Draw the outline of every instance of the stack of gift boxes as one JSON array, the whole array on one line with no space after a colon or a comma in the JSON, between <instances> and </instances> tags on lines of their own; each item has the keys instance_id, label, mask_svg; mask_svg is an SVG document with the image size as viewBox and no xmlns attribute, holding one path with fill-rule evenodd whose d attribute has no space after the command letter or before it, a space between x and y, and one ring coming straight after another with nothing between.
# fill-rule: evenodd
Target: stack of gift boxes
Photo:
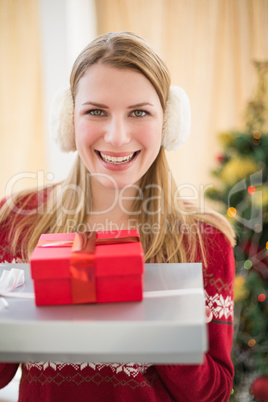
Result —
<instances>
[{"instance_id":1,"label":"stack of gift boxes","mask_svg":"<svg viewBox=\"0 0 268 402\"><path fill-rule=\"evenodd\" d=\"M83 358L89 361L131 361L163 363L179 363L200 364L203 360L203 354L207 349L207 333L205 321L205 310L202 277L202 267L200 263L178 264L144 264L144 254L137 230L124 231L42 234L31 257L30 266L33 282L36 306L43 306L37 309L28 298L22 299L23 306L23 314L17 310L16 298L10 298L10 308L1 315L0 320L1 340L0 345L0 354L5 361L18 361L17 353L27 361L33 359L59 359L63 361L78 361ZM16 330L10 344L10 320L12 316ZM27 322L27 336L22 336L25 326ZM30 333L28 327L28 323L32 323ZM62 308L60 305L75 305ZM121 341L117 342L119 332ZM27 273L28 264L24 266ZM66 329L69 335L65 337ZM10 354L6 352L11 349Z\"/></svg>"}]
</instances>

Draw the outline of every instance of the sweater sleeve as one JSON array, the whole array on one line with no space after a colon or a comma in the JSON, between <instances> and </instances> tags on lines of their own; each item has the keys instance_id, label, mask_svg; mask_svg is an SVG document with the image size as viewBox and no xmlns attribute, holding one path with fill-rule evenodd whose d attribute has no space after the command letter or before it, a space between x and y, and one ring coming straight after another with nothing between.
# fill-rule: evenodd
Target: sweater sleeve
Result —
<instances>
[{"instance_id":1,"label":"sweater sleeve","mask_svg":"<svg viewBox=\"0 0 268 402\"><path fill-rule=\"evenodd\" d=\"M0 389L3 388L12 380L16 373L19 366L19 364L17 363L0 363Z\"/></svg>"},{"instance_id":2,"label":"sweater sleeve","mask_svg":"<svg viewBox=\"0 0 268 402\"><path fill-rule=\"evenodd\" d=\"M4 387L12 380L15 375L19 365L18 363L0 363L0 389ZM6 234L4 230L0 230L0 263L6 262L10 262L13 260L14 256L10 255L8 251L8 245L6 241Z\"/></svg>"},{"instance_id":3,"label":"sweater sleeve","mask_svg":"<svg viewBox=\"0 0 268 402\"><path fill-rule=\"evenodd\" d=\"M234 371L231 359L231 354L233 334L233 327L232 323L233 313L233 293L234 271L234 260L232 247L226 238L220 233L214 230L214 234L209 237L207 251L208 261L207 265L203 270L204 283L206 303L210 308L213 314L213 319L208 325L208 332L209 350L204 356L203 364L197 365L162 365L156 366L159 375L172 396L177 400L186 402L195 400L199 402L216 402L228 401L232 388L232 382Z\"/></svg>"},{"instance_id":4,"label":"sweater sleeve","mask_svg":"<svg viewBox=\"0 0 268 402\"><path fill-rule=\"evenodd\" d=\"M0 263L6 263L17 262L20 258L20 249L18 244L18 251L15 255L10 252L10 250L7 238L9 226L11 221L13 217L13 213L11 212L6 222L2 223L0 226ZM4 387L12 380L16 373L20 363L8 363L0 362L0 389ZM0 208L1 208L7 200L0 200Z\"/></svg>"}]
</instances>

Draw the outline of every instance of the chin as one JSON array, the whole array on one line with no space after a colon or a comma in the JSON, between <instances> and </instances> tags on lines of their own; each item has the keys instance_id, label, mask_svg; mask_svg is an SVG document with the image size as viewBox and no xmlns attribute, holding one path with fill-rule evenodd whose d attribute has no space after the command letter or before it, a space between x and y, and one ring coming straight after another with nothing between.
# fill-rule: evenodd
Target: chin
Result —
<instances>
[{"instance_id":1,"label":"chin","mask_svg":"<svg viewBox=\"0 0 268 402\"><path fill-rule=\"evenodd\" d=\"M112 175L110 176L107 175L107 177L103 177L99 179L97 179L98 183L102 185L105 188L103 189L111 190L115 191L113 190L119 191L127 187L131 187L133 185L137 186L139 182L139 180L130 180L132 179L125 180L115 179Z\"/></svg>"}]
</instances>

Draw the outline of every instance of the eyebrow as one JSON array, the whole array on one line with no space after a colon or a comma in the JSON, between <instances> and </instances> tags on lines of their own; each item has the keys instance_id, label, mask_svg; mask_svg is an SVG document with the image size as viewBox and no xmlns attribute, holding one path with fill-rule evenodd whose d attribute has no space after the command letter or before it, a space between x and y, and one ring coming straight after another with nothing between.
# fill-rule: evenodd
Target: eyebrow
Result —
<instances>
[{"instance_id":1,"label":"eyebrow","mask_svg":"<svg viewBox=\"0 0 268 402\"><path fill-rule=\"evenodd\" d=\"M141 107L149 105L149 106L153 106L154 105L148 102L141 102L143 103L139 103L134 105L129 106L128 109L138 108Z\"/></svg>"},{"instance_id":2,"label":"eyebrow","mask_svg":"<svg viewBox=\"0 0 268 402\"><path fill-rule=\"evenodd\" d=\"M103 104L89 101L90 102L86 102L82 104L85 105L90 105L101 108L108 109L109 109L109 107ZM149 105L150 106L154 106L154 105L148 102L142 102L137 104L129 106L128 105L128 109L138 108L141 107Z\"/></svg>"},{"instance_id":3,"label":"eyebrow","mask_svg":"<svg viewBox=\"0 0 268 402\"><path fill-rule=\"evenodd\" d=\"M103 104L89 101L90 102L86 102L81 105L91 105L96 107L105 108L109 108L109 107Z\"/></svg>"}]
</instances>

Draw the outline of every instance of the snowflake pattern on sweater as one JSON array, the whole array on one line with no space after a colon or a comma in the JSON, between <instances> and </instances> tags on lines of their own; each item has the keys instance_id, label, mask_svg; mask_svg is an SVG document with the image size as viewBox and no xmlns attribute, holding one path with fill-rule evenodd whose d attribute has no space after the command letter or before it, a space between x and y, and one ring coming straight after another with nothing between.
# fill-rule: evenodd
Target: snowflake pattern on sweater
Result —
<instances>
[{"instance_id":1,"label":"snowflake pattern on sweater","mask_svg":"<svg viewBox=\"0 0 268 402\"><path fill-rule=\"evenodd\" d=\"M24 364L24 365L27 370L31 370L32 368L36 368L40 371L46 370L49 366L55 371L59 370L60 372L64 367L70 366L77 371L81 371L87 367L93 369L91 370L100 371L106 367L110 367L111 371L117 374L121 372L125 373L126 375L136 377L139 373L144 374L147 369L152 364L140 363L115 363L109 364L103 363L77 362L73 363L53 362L28 362Z\"/></svg>"},{"instance_id":2,"label":"snowflake pattern on sweater","mask_svg":"<svg viewBox=\"0 0 268 402\"><path fill-rule=\"evenodd\" d=\"M217 293L212 296L207 293L207 291L205 291L205 298L207 306L211 309L213 316L214 319L226 319L233 318L233 301L230 295L225 298L222 294Z\"/></svg>"}]
</instances>

